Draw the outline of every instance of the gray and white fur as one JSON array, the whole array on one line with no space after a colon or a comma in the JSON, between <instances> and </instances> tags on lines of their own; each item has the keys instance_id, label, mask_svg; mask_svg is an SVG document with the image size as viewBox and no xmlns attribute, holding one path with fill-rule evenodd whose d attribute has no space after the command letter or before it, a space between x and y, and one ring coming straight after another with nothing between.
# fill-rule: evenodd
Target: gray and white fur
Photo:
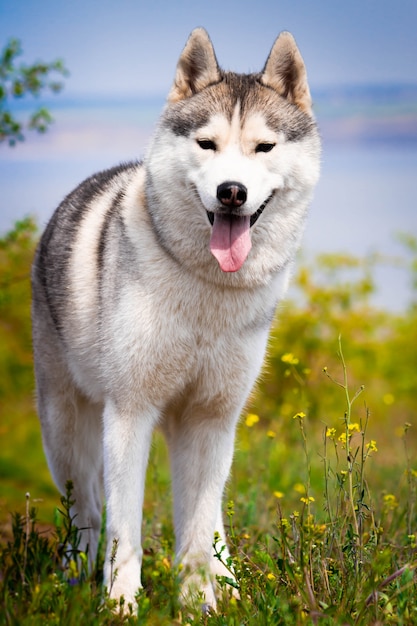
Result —
<instances>
[{"instance_id":1,"label":"gray and white fur","mask_svg":"<svg viewBox=\"0 0 417 626\"><path fill-rule=\"evenodd\" d=\"M174 84L143 163L128 163L90 177L64 199L48 224L39 245L33 267L33 334L38 407L47 459L56 484L63 493L68 478L74 482L76 524L82 529L82 547L95 562L104 493L107 511L105 581L113 598L134 602L141 585L141 525L145 474L153 429L160 426L167 440L172 472L177 562L182 564L182 594L186 601L197 591L207 605L216 608L216 574L231 576L213 556L212 544L215 530L226 544L222 515L222 496L231 466L236 424L262 366L270 326L277 304L285 294L294 258L300 243L308 205L319 174L320 147L303 60L290 33L279 35L261 73L242 75L220 70L208 34L200 28L193 31L178 62ZM111 580L110 554L114 538L118 540L115 581Z\"/></svg>"}]
</instances>

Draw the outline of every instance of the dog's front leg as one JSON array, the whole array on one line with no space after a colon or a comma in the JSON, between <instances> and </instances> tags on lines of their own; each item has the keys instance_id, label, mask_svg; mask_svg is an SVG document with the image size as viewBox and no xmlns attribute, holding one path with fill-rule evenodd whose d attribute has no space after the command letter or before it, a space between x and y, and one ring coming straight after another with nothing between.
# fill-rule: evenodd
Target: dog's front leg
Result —
<instances>
[{"instance_id":1,"label":"dog's front leg","mask_svg":"<svg viewBox=\"0 0 417 626\"><path fill-rule=\"evenodd\" d=\"M135 595L141 586L141 565L142 559L141 532L142 512L146 471L147 464L153 429L158 417L157 411L153 409L138 412L107 402L104 412L104 470L106 505L106 524L107 546L104 574L104 581L111 597L118 600L123 595L126 602L135 605Z\"/></svg>"},{"instance_id":2,"label":"dog's front leg","mask_svg":"<svg viewBox=\"0 0 417 626\"><path fill-rule=\"evenodd\" d=\"M227 574L226 568L220 573L221 564L213 556L214 534L217 530L221 537L221 542L225 543L221 511L221 504L225 483L229 474L233 453L235 427L236 419L226 422L221 419L200 416L185 419L171 430L168 439L172 466L177 560L181 566L183 576L182 595L186 601L195 600L215 609L216 605L215 590L216 584L215 575L221 573Z\"/></svg>"}]
</instances>

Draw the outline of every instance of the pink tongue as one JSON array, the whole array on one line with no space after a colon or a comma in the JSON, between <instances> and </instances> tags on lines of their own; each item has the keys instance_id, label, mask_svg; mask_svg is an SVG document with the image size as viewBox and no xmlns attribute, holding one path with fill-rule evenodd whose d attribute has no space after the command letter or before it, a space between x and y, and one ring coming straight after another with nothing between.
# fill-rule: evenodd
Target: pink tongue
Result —
<instances>
[{"instance_id":1,"label":"pink tongue","mask_svg":"<svg viewBox=\"0 0 417 626\"><path fill-rule=\"evenodd\" d=\"M218 214L214 214L214 220L210 244L210 248L211 252L218 262L223 272L233 272L237 271L241 268L247 257L251 248L250 225L250 216L239 217L237 216L226 216Z\"/></svg>"}]
</instances>

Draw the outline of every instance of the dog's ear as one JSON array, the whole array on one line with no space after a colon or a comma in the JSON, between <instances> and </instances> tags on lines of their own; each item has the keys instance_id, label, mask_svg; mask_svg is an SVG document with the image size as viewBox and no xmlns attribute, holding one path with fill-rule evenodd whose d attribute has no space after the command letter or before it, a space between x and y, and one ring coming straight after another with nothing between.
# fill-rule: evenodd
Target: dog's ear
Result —
<instances>
[{"instance_id":1,"label":"dog's ear","mask_svg":"<svg viewBox=\"0 0 417 626\"><path fill-rule=\"evenodd\" d=\"M274 89L282 96L310 115L312 114L312 104L311 97L307 81L307 76L304 62L293 37L289 32L282 32L276 40L272 48L262 73L261 80L263 84Z\"/></svg>"},{"instance_id":2,"label":"dog's ear","mask_svg":"<svg viewBox=\"0 0 417 626\"><path fill-rule=\"evenodd\" d=\"M218 82L221 78L220 71L211 41L205 29L201 28L196 28L192 32L180 57L177 66L175 79L167 100L172 103L182 100L195 94L211 84Z\"/></svg>"}]
</instances>

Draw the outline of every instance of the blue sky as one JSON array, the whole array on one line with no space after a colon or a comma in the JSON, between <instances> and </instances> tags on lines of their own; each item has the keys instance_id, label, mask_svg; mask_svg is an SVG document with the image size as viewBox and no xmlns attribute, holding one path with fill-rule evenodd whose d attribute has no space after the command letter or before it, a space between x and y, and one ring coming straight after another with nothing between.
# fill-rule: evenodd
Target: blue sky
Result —
<instances>
[{"instance_id":1,"label":"blue sky","mask_svg":"<svg viewBox=\"0 0 417 626\"><path fill-rule=\"evenodd\" d=\"M295 36L307 63L310 82L314 85L343 84L355 82L415 82L417 78L417 4L416 0L233 0L99 0L0 0L0 43L14 35L22 40L26 57L29 61L38 58L49 60L58 56L63 58L72 74L66 90L68 94L114 94L165 93L171 81L177 58L192 28L199 25L206 27L213 41L221 65L239 71L257 70L262 67L274 39L281 30L290 30Z\"/></svg>"}]
</instances>

